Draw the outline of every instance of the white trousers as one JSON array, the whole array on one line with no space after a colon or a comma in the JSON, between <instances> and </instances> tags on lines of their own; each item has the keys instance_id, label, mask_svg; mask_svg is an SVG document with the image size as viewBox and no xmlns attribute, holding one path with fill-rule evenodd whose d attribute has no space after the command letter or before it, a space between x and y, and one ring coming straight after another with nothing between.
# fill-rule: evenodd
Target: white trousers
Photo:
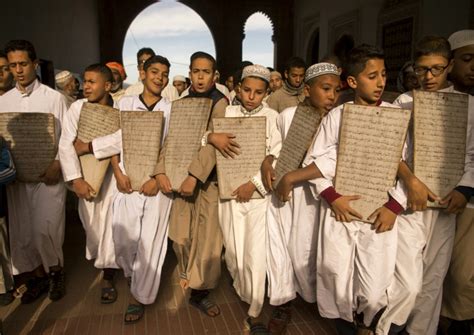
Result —
<instances>
[{"instance_id":1,"label":"white trousers","mask_svg":"<svg viewBox=\"0 0 474 335\"><path fill-rule=\"evenodd\" d=\"M428 209L422 212L417 212L401 215L399 219L399 244L397 258L395 279L389 289L389 303L379 322L377 329L377 334L387 334L391 324L402 325L406 323L408 332L412 335L436 335L441 306L443 281L446 275L451 257L455 232L455 215L449 215L438 209Z\"/></svg>"},{"instance_id":2,"label":"white trousers","mask_svg":"<svg viewBox=\"0 0 474 335\"><path fill-rule=\"evenodd\" d=\"M365 326L370 326L375 314L387 305L387 290L392 280L394 272L397 246L397 223L392 231L376 234L370 224L354 221L347 223L342 223L336 221L326 203L322 201L321 210L321 219L318 242L317 267L317 301L321 316L329 318L341 318L352 323L354 310L357 314L363 313Z\"/></svg>"},{"instance_id":3,"label":"white trousers","mask_svg":"<svg viewBox=\"0 0 474 335\"><path fill-rule=\"evenodd\" d=\"M233 284L236 291L242 300L250 305L248 315L252 317L258 317L262 309L265 295L265 286L267 266L266 261L266 211L268 198L262 199L252 199L246 203L238 203L234 200L220 201L218 206L219 214L219 221L222 231L225 249L225 259L227 267L234 281Z\"/></svg>"},{"instance_id":4,"label":"white trousers","mask_svg":"<svg viewBox=\"0 0 474 335\"><path fill-rule=\"evenodd\" d=\"M141 304L152 304L155 300L158 293L161 277L161 272L167 249L168 221L172 201L171 197L159 192L156 196L150 197L134 192L130 194L117 193L113 207L113 236L117 263L123 270L126 277L131 279L131 293Z\"/></svg>"},{"instance_id":5,"label":"white trousers","mask_svg":"<svg viewBox=\"0 0 474 335\"><path fill-rule=\"evenodd\" d=\"M79 199L78 206L79 216L86 234L86 259L90 260L95 259L94 266L99 269L110 268L118 268L115 258L115 251L112 234L112 209L113 199L117 191L116 182L110 165L104 177L104 181L98 194L91 202L84 199Z\"/></svg>"},{"instance_id":6,"label":"white trousers","mask_svg":"<svg viewBox=\"0 0 474 335\"><path fill-rule=\"evenodd\" d=\"M49 186L43 183L29 183L15 182L7 186L7 196L9 215L9 229L12 266L14 275L31 271L43 264L45 272L49 272L49 268L58 265L63 266L63 253L62 248L64 240L65 220L65 205L66 189L63 182Z\"/></svg>"},{"instance_id":7,"label":"white trousers","mask_svg":"<svg viewBox=\"0 0 474 335\"><path fill-rule=\"evenodd\" d=\"M312 303L316 302L316 257L320 202L315 200L307 184L296 186L293 190L291 199L283 205L273 194L268 205L267 214L268 239L267 248L267 265L268 293L270 300L270 304L278 306L286 303L296 298L296 292L307 302Z\"/></svg>"}]
</instances>

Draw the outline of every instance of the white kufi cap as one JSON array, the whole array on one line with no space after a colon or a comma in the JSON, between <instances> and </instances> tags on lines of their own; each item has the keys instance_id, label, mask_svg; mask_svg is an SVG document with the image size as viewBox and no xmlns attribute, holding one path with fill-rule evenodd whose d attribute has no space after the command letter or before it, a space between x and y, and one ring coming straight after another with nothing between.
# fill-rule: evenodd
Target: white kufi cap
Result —
<instances>
[{"instance_id":1,"label":"white kufi cap","mask_svg":"<svg viewBox=\"0 0 474 335\"><path fill-rule=\"evenodd\" d=\"M453 50L470 45L474 45L474 30L462 30L454 33L448 38L448 40L451 46L451 50Z\"/></svg>"},{"instance_id":2,"label":"white kufi cap","mask_svg":"<svg viewBox=\"0 0 474 335\"><path fill-rule=\"evenodd\" d=\"M305 77L304 81L307 82L312 79L319 76L323 75L328 74L340 75L340 72L336 65L335 65L331 63L321 62L323 63L318 63L310 66L306 71L305 73Z\"/></svg>"}]
</instances>

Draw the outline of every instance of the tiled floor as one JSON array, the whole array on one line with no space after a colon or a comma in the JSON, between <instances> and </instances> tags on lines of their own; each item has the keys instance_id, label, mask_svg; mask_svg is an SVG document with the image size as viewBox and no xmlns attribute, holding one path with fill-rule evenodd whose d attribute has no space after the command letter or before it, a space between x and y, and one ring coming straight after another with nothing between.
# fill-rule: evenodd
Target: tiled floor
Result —
<instances>
[{"instance_id":1,"label":"tiled floor","mask_svg":"<svg viewBox=\"0 0 474 335\"><path fill-rule=\"evenodd\" d=\"M230 276L224 271L219 288L212 293L214 298L221 308L221 315L215 318L209 318L187 304L186 293L180 288L176 271L176 260L170 247L164 266L160 291L156 303L147 307L143 320L135 325L123 325L123 315L127 302L126 284L123 278L118 281L119 299L112 305L103 305L99 303L100 283L99 271L94 268L92 263L84 259L84 234L79 222L75 221L67 224L66 240L64 249L67 278L67 295L59 301L52 303L46 296L31 305L20 305L18 300L6 307L0 307L0 316L3 320L5 335L30 334L75 334L79 335L94 334L128 334L132 335L157 334L185 335L190 334L244 334L243 323L248 306L240 301L230 283ZM299 299L293 305L292 320L286 334L311 334L334 335L335 331L331 322L320 317L317 313L316 304L308 304ZM266 304L263 312L266 318L270 316L271 308Z\"/></svg>"}]
</instances>

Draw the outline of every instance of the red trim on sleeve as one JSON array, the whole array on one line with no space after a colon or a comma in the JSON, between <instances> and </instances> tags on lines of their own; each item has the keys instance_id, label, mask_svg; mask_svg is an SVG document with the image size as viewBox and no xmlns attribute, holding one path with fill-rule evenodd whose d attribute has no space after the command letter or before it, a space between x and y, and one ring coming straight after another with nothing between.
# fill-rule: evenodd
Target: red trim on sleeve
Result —
<instances>
[{"instance_id":1,"label":"red trim on sleeve","mask_svg":"<svg viewBox=\"0 0 474 335\"><path fill-rule=\"evenodd\" d=\"M383 206L387 208L397 215L399 215L404 209L394 198L390 197L389 196L389 200Z\"/></svg>"},{"instance_id":2,"label":"red trim on sleeve","mask_svg":"<svg viewBox=\"0 0 474 335\"><path fill-rule=\"evenodd\" d=\"M332 204L334 201L342 196L341 194L337 193L334 187L328 187L323 191L319 194L327 201L328 204Z\"/></svg>"}]
</instances>

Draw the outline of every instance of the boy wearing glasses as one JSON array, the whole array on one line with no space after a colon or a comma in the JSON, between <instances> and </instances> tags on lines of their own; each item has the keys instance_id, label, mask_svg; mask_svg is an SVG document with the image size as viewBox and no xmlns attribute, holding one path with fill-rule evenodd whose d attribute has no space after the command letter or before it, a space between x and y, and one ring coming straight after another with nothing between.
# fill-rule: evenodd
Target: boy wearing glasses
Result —
<instances>
[{"instance_id":1,"label":"boy wearing glasses","mask_svg":"<svg viewBox=\"0 0 474 335\"><path fill-rule=\"evenodd\" d=\"M461 213L469 200L474 184L473 176L474 170L474 146L468 142L466 153L466 165L464 175L458 185L447 195L436 195L419 179L411 171L406 163L402 162L399 169L399 177L404 181L408 191L407 210L399 217L398 234L398 247L395 279L389 290L389 303L378 324L377 334L397 334L406 326L406 330L409 334L432 335L436 334L440 313L443 282L450 263L456 225L456 214ZM418 42L415 52L414 69L420 83L422 90L459 93L449 84L447 77L453 66L452 54L449 42L443 38L435 36L427 36ZM407 109L413 109L413 92L407 92L398 97L393 103ZM437 201L448 207L445 209L427 208L427 200ZM413 134L409 134L408 142L411 146ZM409 147L408 152L413 154L413 149ZM468 122L474 122L472 116ZM472 126L468 126L468 131Z\"/></svg>"}]
</instances>

